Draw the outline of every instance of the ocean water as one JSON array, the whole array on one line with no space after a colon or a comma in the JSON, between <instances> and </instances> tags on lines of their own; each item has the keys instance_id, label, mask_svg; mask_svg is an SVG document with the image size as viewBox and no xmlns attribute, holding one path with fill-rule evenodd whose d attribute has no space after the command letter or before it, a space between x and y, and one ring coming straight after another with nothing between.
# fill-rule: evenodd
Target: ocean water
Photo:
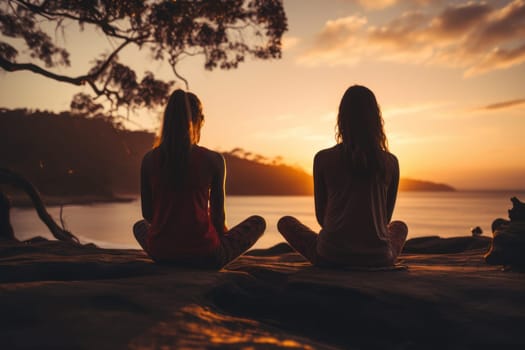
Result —
<instances>
[{"instance_id":1,"label":"ocean water","mask_svg":"<svg viewBox=\"0 0 525 350\"><path fill-rule=\"evenodd\" d=\"M525 191L512 192L504 191L485 192L481 191L460 191L456 192L399 192L393 219L404 220L409 227L409 238L431 235L438 235L442 237L469 235L472 227L481 226L484 235L491 235L490 226L493 220L498 217L508 218L507 210L511 207L510 197L515 196L525 201ZM85 243L90 242L109 248L139 248L131 232L132 225L140 218L140 200L125 203L109 203L89 205L72 205L63 208L63 217L66 227ZM254 247L259 248L269 247L283 240L276 227L278 219L284 215L291 215L296 217L314 230L320 229L315 218L313 197L305 196L228 196L226 200L227 222L230 228L252 214L262 215L267 220L267 230ZM33 209L13 208L11 218L15 234L20 239L27 239L35 236L52 237ZM59 222L60 207L50 207L49 212Z\"/></svg>"}]
</instances>

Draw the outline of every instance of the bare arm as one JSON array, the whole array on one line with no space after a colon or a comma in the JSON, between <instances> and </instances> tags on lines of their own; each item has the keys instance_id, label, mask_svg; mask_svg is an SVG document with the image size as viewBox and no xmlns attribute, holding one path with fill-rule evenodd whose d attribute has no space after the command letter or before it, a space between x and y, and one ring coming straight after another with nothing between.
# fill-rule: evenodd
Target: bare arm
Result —
<instances>
[{"instance_id":1,"label":"bare arm","mask_svg":"<svg viewBox=\"0 0 525 350\"><path fill-rule=\"evenodd\" d=\"M320 164L319 153L314 157L314 167L313 171L314 183L314 196L315 206L316 218L320 226L323 227L326 208L327 196L326 190Z\"/></svg>"},{"instance_id":2,"label":"bare arm","mask_svg":"<svg viewBox=\"0 0 525 350\"><path fill-rule=\"evenodd\" d=\"M225 187L226 169L224 157L217 153L213 153L214 161L213 160L214 168L212 179L210 194L210 212L212 223L219 234L223 234L227 231L224 205L225 197Z\"/></svg>"},{"instance_id":3,"label":"bare arm","mask_svg":"<svg viewBox=\"0 0 525 350\"><path fill-rule=\"evenodd\" d=\"M151 184L149 176L149 161L150 153L147 153L144 157L142 161L141 170L141 205L143 218L150 223L152 220L153 215L152 202L152 197Z\"/></svg>"},{"instance_id":4,"label":"bare arm","mask_svg":"<svg viewBox=\"0 0 525 350\"><path fill-rule=\"evenodd\" d=\"M393 166L394 166L392 178L390 185L388 189L387 198L387 223L390 223L393 213L397 196L399 181L399 166L397 158L393 155Z\"/></svg>"}]
</instances>

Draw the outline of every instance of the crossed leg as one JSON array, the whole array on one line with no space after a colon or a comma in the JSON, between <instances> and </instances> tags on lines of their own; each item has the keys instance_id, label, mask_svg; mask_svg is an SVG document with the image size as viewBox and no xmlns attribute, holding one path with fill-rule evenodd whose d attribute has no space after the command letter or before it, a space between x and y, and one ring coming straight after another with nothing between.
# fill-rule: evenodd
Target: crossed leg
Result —
<instances>
[{"instance_id":1,"label":"crossed leg","mask_svg":"<svg viewBox=\"0 0 525 350\"><path fill-rule=\"evenodd\" d=\"M224 235L220 239L221 243L217 253L217 262L219 269L237 258L256 243L256 242L262 235L266 227L266 221L260 216L252 216L232 228Z\"/></svg>"},{"instance_id":2,"label":"crossed leg","mask_svg":"<svg viewBox=\"0 0 525 350\"><path fill-rule=\"evenodd\" d=\"M266 225L265 220L259 216L252 216L230 229L227 233L220 238L220 245L214 255L210 257L190 259L185 259L178 262L182 263L184 262L190 265L218 268L222 268L225 265L234 260L255 244L264 232ZM133 232L137 241L144 250L148 253L146 237L150 224L144 220L139 220L133 227Z\"/></svg>"},{"instance_id":3,"label":"crossed leg","mask_svg":"<svg viewBox=\"0 0 525 350\"><path fill-rule=\"evenodd\" d=\"M408 226L404 222L400 221L393 221L387 225L388 234L394 259L395 259L401 254L403 247L405 243L408 232Z\"/></svg>"},{"instance_id":4,"label":"crossed leg","mask_svg":"<svg viewBox=\"0 0 525 350\"><path fill-rule=\"evenodd\" d=\"M317 246L318 234L313 231L295 218L290 216L284 216L279 220L277 225L279 231L291 246L304 257L314 265L318 262L318 258L316 248Z\"/></svg>"},{"instance_id":5,"label":"crossed leg","mask_svg":"<svg viewBox=\"0 0 525 350\"><path fill-rule=\"evenodd\" d=\"M318 234L303 224L295 218L290 216L285 216L280 219L278 223L278 230L292 247L314 265L321 263L316 248L317 246ZM408 232L408 227L403 221L392 221L387 227L392 251L394 259L398 257L402 251Z\"/></svg>"},{"instance_id":6,"label":"crossed leg","mask_svg":"<svg viewBox=\"0 0 525 350\"><path fill-rule=\"evenodd\" d=\"M139 221L135 223L133 227L133 231L135 238L142 248L143 250L147 252L147 247L146 238L148 230L148 229L150 225L147 221L143 220L139 220Z\"/></svg>"}]
</instances>

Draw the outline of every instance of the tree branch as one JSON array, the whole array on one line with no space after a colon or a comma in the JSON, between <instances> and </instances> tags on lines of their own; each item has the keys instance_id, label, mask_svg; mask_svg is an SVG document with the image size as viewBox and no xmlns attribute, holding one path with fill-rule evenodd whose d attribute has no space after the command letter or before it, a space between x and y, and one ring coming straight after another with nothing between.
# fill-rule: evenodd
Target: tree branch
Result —
<instances>
[{"instance_id":1,"label":"tree branch","mask_svg":"<svg viewBox=\"0 0 525 350\"><path fill-rule=\"evenodd\" d=\"M141 36L143 37L131 38L127 39L112 52L108 57L105 62L101 65L99 69L93 73L86 75L86 79L90 79L88 78L94 79L100 75L109 65L111 62L123 48L129 44L129 43L138 41L147 36Z\"/></svg>"},{"instance_id":2,"label":"tree branch","mask_svg":"<svg viewBox=\"0 0 525 350\"><path fill-rule=\"evenodd\" d=\"M23 190L30 198L39 217L49 229L53 236L60 240L70 242L79 246L80 242L77 237L68 231L58 225L47 211L40 195L36 188L24 177L5 168L0 168L0 184L9 184Z\"/></svg>"},{"instance_id":3,"label":"tree branch","mask_svg":"<svg viewBox=\"0 0 525 350\"><path fill-rule=\"evenodd\" d=\"M44 5L39 6L32 4L22 0L15 0L18 4L25 6L29 10L34 12L40 15L49 20L55 17L62 17L66 18L80 22L84 22L96 25L100 27L105 34L118 38L123 39L130 39L129 37L124 35L118 34L120 32L125 32L125 31L113 25L109 24L110 21L106 18L107 19L93 19L88 17L84 17L76 16L66 12L54 12L44 9Z\"/></svg>"},{"instance_id":4,"label":"tree branch","mask_svg":"<svg viewBox=\"0 0 525 350\"><path fill-rule=\"evenodd\" d=\"M280 40L288 25L281 0L239 0L240 8L236 3L226 1L224 6L211 6L209 1L174 1L163 0L118 2L104 1L7 0L0 6L6 14L0 20L1 24L10 25L13 38L23 39L34 61L19 62L13 57L14 48L0 57L0 71L28 71L58 81L78 86L85 86L97 96L103 96L109 100L113 107L152 107L165 102L172 83L155 79L153 75L145 77L141 83L137 82L137 75L131 66L119 62L117 55L130 43L134 43L138 49L150 48L154 59L160 61L168 60L176 78L188 88L188 80L178 71L181 60L189 56L204 55L204 69L210 70L235 68L248 57L263 59L279 58L281 53ZM52 23L55 27L55 37L59 30L65 31L69 22L78 24L82 30L86 24L110 40L112 49L105 55L97 57L95 63L82 75L74 76L54 71L54 67L63 64L69 65L68 51L54 43L47 33L50 29L44 23Z\"/></svg>"},{"instance_id":5,"label":"tree branch","mask_svg":"<svg viewBox=\"0 0 525 350\"><path fill-rule=\"evenodd\" d=\"M27 70L61 82L65 82L73 85L80 86L87 82L92 88L97 95L103 94L103 90L98 89L94 82L98 76L104 72L111 62L124 47L135 40L129 39L125 41L111 53L102 65L93 73L75 77L60 75L49 71L37 65L30 63L19 63L11 62L0 56L0 67L7 71L12 72L16 71ZM140 37L135 39L139 41Z\"/></svg>"},{"instance_id":6,"label":"tree branch","mask_svg":"<svg viewBox=\"0 0 525 350\"><path fill-rule=\"evenodd\" d=\"M174 75L185 83L186 90L189 90L189 83L187 79L186 79L177 72L176 67L177 62L176 58L173 58L173 56L170 60L170 64L172 68Z\"/></svg>"},{"instance_id":7,"label":"tree branch","mask_svg":"<svg viewBox=\"0 0 525 350\"><path fill-rule=\"evenodd\" d=\"M40 75L59 81L69 83L75 85L82 85L89 76L86 75L77 77L71 77L57 74L49 71L37 65L30 63L17 63L11 62L0 56L0 67L9 72L19 71L23 70L27 70Z\"/></svg>"}]
</instances>

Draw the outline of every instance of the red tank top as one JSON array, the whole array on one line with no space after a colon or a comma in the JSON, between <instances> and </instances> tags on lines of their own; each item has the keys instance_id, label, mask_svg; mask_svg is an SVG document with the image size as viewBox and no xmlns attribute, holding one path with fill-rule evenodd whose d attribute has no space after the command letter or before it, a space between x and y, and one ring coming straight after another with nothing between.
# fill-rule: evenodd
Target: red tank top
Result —
<instances>
[{"instance_id":1,"label":"red tank top","mask_svg":"<svg viewBox=\"0 0 525 350\"><path fill-rule=\"evenodd\" d=\"M203 178L201 169L204 165L206 149L195 145L190 154L187 183L180 188L173 188L164 184L161 178L161 170L160 153L157 149L152 152L152 158L150 163L149 180L151 187L153 216L147 239L148 253L153 257L160 260L180 259L207 255L216 249L220 243L218 234L211 221L209 210L209 197L211 182L211 175Z\"/></svg>"}]
</instances>

